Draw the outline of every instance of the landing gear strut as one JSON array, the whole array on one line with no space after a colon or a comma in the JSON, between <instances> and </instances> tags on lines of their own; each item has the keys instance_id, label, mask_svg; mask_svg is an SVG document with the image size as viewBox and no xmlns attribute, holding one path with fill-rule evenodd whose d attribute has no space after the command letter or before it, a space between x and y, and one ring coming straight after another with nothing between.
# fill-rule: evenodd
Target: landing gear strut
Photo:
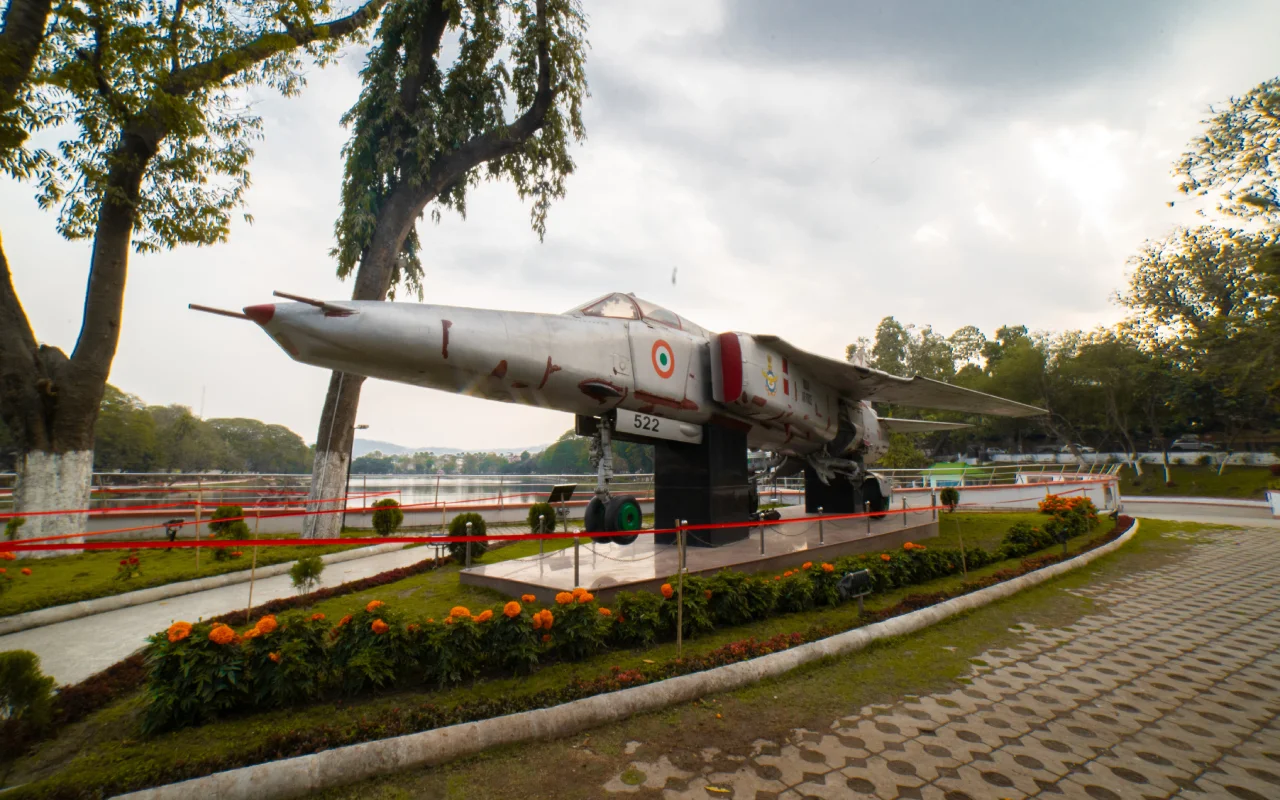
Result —
<instances>
[{"instance_id":1,"label":"landing gear strut","mask_svg":"<svg viewBox=\"0 0 1280 800\"><path fill-rule=\"evenodd\" d=\"M638 534L628 532L640 530L642 523L642 509L634 496L624 495L612 496L609 488L613 477L613 460L610 421L605 418L599 418L590 445L590 455L593 466L597 468L597 483L594 497L589 501L584 514L584 529L592 538L605 539L621 545L631 544L638 538ZM600 533L621 531L621 535L604 536Z\"/></svg>"}]
</instances>

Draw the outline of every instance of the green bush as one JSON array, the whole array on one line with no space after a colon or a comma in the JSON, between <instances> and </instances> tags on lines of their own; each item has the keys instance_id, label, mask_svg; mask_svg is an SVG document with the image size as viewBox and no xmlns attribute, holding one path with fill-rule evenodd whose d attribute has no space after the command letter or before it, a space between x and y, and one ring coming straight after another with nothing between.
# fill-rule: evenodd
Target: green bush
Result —
<instances>
[{"instance_id":1,"label":"green bush","mask_svg":"<svg viewBox=\"0 0 1280 800\"><path fill-rule=\"evenodd\" d=\"M39 657L33 652L22 650L0 652L0 720L18 720L26 727L38 731L46 729L52 720L52 694L54 679L41 674Z\"/></svg>"},{"instance_id":2,"label":"green bush","mask_svg":"<svg viewBox=\"0 0 1280 800\"><path fill-rule=\"evenodd\" d=\"M26 519L22 517L12 517L6 522L5 529L5 538L9 541L15 541L18 537L18 533L21 527L26 524Z\"/></svg>"},{"instance_id":3,"label":"green bush","mask_svg":"<svg viewBox=\"0 0 1280 800\"><path fill-rule=\"evenodd\" d=\"M777 591L760 592L754 588L759 585L767 586L767 584L746 573L729 570L722 570L714 575L707 583L711 594L708 603L709 612L715 626L738 625L761 619L772 613L777 601Z\"/></svg>"},{"instance_id":4,"label":"green bush","mask_svg":"<svg viewBox=\"0 0 1280 800\"><path fill-rule=\"evenodd\" d=\"M1056 542L1054 534L1039 527L1035 527L1026 522L1019 522L1012 527L1003 539L998 549L1001 558L1018 558L1052 545Z\"/></svg>"},{"instance_id":5,"label":"green bush","mask_svg":"<svg viewBox=\"0 0 1280 800\"><path fill-rule=\"evenodd\" d=\"M944 487L939 496L939 500L942 505L947 507L949 511L954 512L959 503L960 497L958 490L954 487Z\"/></svg>"},{"instance_id":6,"label":"green bush","mask_svg":"<svg viewBox=\"0 0 1280 800\"><path fill-rule=\"evenodd\" d=\"M478 623L475 617L467 615L451 616L441 622L428 624L425 637L429 653L423 664L423 673L426 679L443 687L476 677L486 664L485 632L482 627L492 622Z\"/></svg>"},{"instance_id":7,"label":"green bush","mask_svg":"<svg viewBox=\"0 0 1280 800\"><path fill-rule=\"evenodd\" d=\"M243 507L232 505L223 505L217 507L209 519L207 527L210 533L225 539L233 539L238 537L229 535L234 531L242 531L246 535L250 534L248 527L240 518L244 517Z\"/></svg>"},{"instance_id":8,"label":"green bush","mask_svg":"<svg viewBox=\"0 0 1280 800\"><path fill-rule=\"evenodd\" d=\"M553 613L555 618L551 642L556 652L562 659L572 661L583 660L605 649L607 632L612 619L600 614L600 606L587 593L582 600L574 599L557 607Z\"/></svg>"},{"instance_id":9,"label":"green bush","mask_svg":"<svg viewBox=\"0 0 1280 800\"><path fill-rule=\"evenodd\" d=\"M464 513L456 516L450 522L448 531L450 536L464 536L468 535L466 524L472 522L471 536L484 536L486 532L486 525L484 519L477 513ZM465 563L467 542L452 542L447 545L449 554L459 563ZM477 561L488 551L488 543L484 541L470 541L472 562Z\"/></svg>"},{"instance_id":10,"label":"green bush","mask_svg":"<svg viewBox=\"0 0 1280 800\"><path fill-rule=\"evenodd\" d=\"M396 531L403 522L404 514L397 500L387 498L373 503L374 511L372 515L372 528L381 536L389 536Z\"/></svg>"},{"instance_id":11,"label":"green bush","mask_svg":"<svg viewBox=\"0 0 1280 800\"><path fill-rule=\"evenodd\" d=\"M340 678L340 688L348 695L356 695L369 690L387 687L418 667L413 646L416 631L409 631L400 616L376 601L369 602L365 609L343 618L331 633L332 643L330 654L333 666Z\"/></svg>"},{"instance_id":12,"label":"green bush","mask_svg":"<svg viewBox=\"0 0 1280 800\"><path fill-rule=\"evenodd\" d=\"M237 645L234 632L226 625L202 623L194 625L176 623L168 629L150 637L146 656L149 670L147 707L142 722L143 732L150 733L202 724L217 718L221 714L246 705L248 683L245 679L246 649Z\"/></svg>"},{"instance_id":13,"label":"green bush","mask_svg":"<svg viewBox=\"0 0 1280 800\"><path fill-rule=\"evenodd\" d=\"M527 518L530 531L534 533L544 532L548 533L556 531L557 519L554 507L550 503L540 502L532 505L529 510ZM543 519L545 531L539 531L538 527L540 515Z\"/></svg>"},{"instance_id":14,"label":"green bush","mask_svg":"<svg viewBox=\"0 0 1280 800\"><path fill-rule=\"evenodd\" d=\"M709 601L708 592L713 598L714 594L710 579L692 575L685 575L683 589L683 636L690 636L712 630L715 624L709 611ZM664 601L661 611L663 623L663 638L673 638L677 629L677 621L680 609L677 578L673 576L667 580L673 591L672 597Z\"/></svg>"},{"instance_id":15,"label":"green bush","mask_svg":"<svg viewBox=\"0 0 1280 800\"><path fill-rule=\"evenodd\" d=\"M779 586L777 607L780 612L795 612L807 610L813 608L815 603L814 599L813 582L806 571L798 569L787 574L775 581Z\"/></svg>"},{"instance_id":16,"label":"green bush","mask_svg":"<svg viewBox=\"0 0 1280 800\"><path fill-rule=\"evenodd\" d=\"M245 636L244 640L247 689L257 707L280 707L298 704L318 699L325 688L330 673L330 661L325 639L329 629L322 615L307 616L293 612L270 631ZM260 619L254 630L261 630L265 625Z\"/></svg>"},{"instance_id":17,"label":"green bush","mask_svg":"<svg viewBox=\"0 0 1280 800\"><path fill-rule=\"evenodd\" d=\"M310 593L320 582L325 565L321 557L316 555L302 557L289 569L289 574L293 587L303 593Z\"/></svg>"},{"instance_id":18,"label":"green bush","mask_svg":"<svg viewBox=\"0 0 1280 800\"><path fill-rule=\"evenodd\" d=\"M521 674L529 672L537 665L542 649L539 632L533 627L530 612L519 603L512 601L504 605L502 613L495 614L491 622L484 624L484 650L499 667L512 673ZM516 613L507 614L509 609Z\"/></svg>"},{"instance_id":19,"label":"green bush","mask_svg":"<svg viewBox=\"0 0 1280 800\"><path fill-rule=\"evenodd\" d=\"M649 592L620 592L615 600L614 609L614 622L612 634L616 642L623 646L648 647L658 640L663 631L664 623L662 608L664 601L661 595Z\"/></svg>"}]
</instances>

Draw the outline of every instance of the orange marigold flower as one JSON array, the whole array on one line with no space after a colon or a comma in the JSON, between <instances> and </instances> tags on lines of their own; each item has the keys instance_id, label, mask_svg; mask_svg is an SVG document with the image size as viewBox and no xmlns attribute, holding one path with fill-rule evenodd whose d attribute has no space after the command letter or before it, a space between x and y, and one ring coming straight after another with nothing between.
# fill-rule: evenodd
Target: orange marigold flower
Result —
<instances>
[{"instance_id":1,"label":"orange marigold flower","mask_svg":"<svg viewBox=\"0 0 1280 800\"><path fill-rule=\"evenodd\" d=\"M278 652L271 652L268 656L273 663L279 664L281 660L281 654Z\"/></svg>"},{"instance_id":2,"label":"orange marigold flower","mask_svg":"<svg viewBox=\"0 0 1280 800\"><path fill-rule=\"evenodd\" d=\"M168 639L171 643L180 641L189 637L192 630L192 624L184 621L176 621L167 630Z\"/></svg>"},{"instance_id":3,"label":"orange marigold flower","mask_svg":"<svg viewBox=\"0 0 1280 800\"><path fill-rule=\"evenodd\" d=\"M602 607L598 609L599 614L606 617L611 616L612 612L608 608Z\"/></svg>"},{"instance_id":4,"label":"orange marigold flower","mask_svg":"<svg viewBox=\"0 0 1280 800\"><path fill-rule=\"evenodd\" d=\"M460 606L455 606L450 610L449 617L466 617L468 618L472 616L470 611L466 607Z\"/></svg>"},{"instance_id":5,"label":"orange marigold flower","mask_svg":"<svg viewBox=\"0 0 1280 800\"><path fill-rule=\"evenodd\" d=\"M384 605L383 601L377 600L372 600L365 607L367 612L372 613Z\"/></svg>"},{"instance_id":6,"label":"orange marigold flower","mask_svg":"<svg viewBox=\"0 0 1280 800\"><path fill-rule=\"evenodd\" d=\"M7 569L3 568L0 568L0 574L5 574L7 573Z\"/></svg>"},{"instance_id":7,"label":"orange marigold flower","mask_svg":"<svg viewBox=\"0 0 1280 800\"><path fill-rule=\"evenodd\" d=\"M254 627L261 633L268 634L274 631L278 628L278 624L274 615L266 615L259 620Z\"/></svg>"},{"instance_id":8,"label":"orange marigold flower","mask_svg":"<svg viewBox=\"0 0 1280 800\"><path fill-rule=\"evenodd\" d=\"M673 589L669 583L664 583L660 588L661 593L666 599L670 599L674 593Z\"/></svg>"},{"instance_id":9,"label":"orange marigold flower","mask_svg":"<svg viewBox=\"0 0 1280 800\"><path fill-rule=\"evenodd\" d=\"M809 570L813 566L813 562L809 561L808 561L803 564L802 565L802 569L805 570Z\"/></svg>"},{"instance_id":10,"label":"orange marigold flower","mask_svg":"<svg viewBox=\"0 0 1280 800\"><path fill-rule=\"evenodd\" d=\"M311 621L322 621L326 618L325 614L321 613L314 613L310 618Z\"/></svg>"},{"instance_id":11,"label":"orange marigold flower","mask_svg":"<svg viewBox=\"0 0 1280 800\"><path fill-rule=\"evenodd\" d=\"M783 578L788 578L792 576L793 572L789 570L783 573Z\"/></svg>"},{"instance_id":12,"label":"orange marigold flower","mask_svg":"<svg viewBox=\"0 0 1280 800\"><path fill-rule=\"evenodd\" d=\"M552 613L549 609L545 609L541 612L543 620L543 628L549 629L553 626L554 618Z\"/></svg>"},{"instance_id":13,"label":"orange marigold flower","mask_svg":"<svg viewBox=\"0 0 1280 800\"><path fill-rule=\"evenodd\" d=\"M506 617L513 618L521 614L522 608L518 602L514 601L510 601L504 605L503 612Z\"/></svg>"},{"instance_id":14,"label":"orange marigold flower","mask_svg":"<svg viewBox=\"0 0 1280 800\"><path fill-rule=\"evenodd\" d=\"M920 551L926 551L927 547L923 545L916 545L914 549Z\"/></svg>"},{"instance_id":15,"label":"orange marigold flower","mask_svg":"<svg viewBox=\"0 0 1280 800\"><path fill-rule=\"evenodd\" d=\"M535 595L531 594L526 594L521 597L522 602L529 604L535 603L537 599Z\"/></svg>"},{"instance_id":16,"label":"orange marigold flower","mask_svg":"<svg viewBox=\"0 0 1280 800\"><path fill-rule=\"evenodd\" d=\"M583 592L582 594L578 595L576 599L579 604L583 604L588 603L594 601L594 595L588 592Z\"/></svg>"},{"instance_id":17,"label":"orange marigold flower","mask_svg":"<svg viewBox=\"0 0 1280 800\"><path fill-rule=\"evenodd\" d=\"M255 638L262 634L262 631L255 627L250 629L243 634L243 638L247 640Z\"/></svg>"},{"instance_id":18,"label":"orange marigold flower","mask_svg":"<svg viewBox=\"0 0 1280 800\"><path fill-rule=\"evenodd\" d=\"M419 625L415 623L410 623L406 626L406 630L411 633L416 632L420 629Z\"/></svg>"},{"instance_id":19,"label":"orange marigold flower","mask_svg":"<svg viewBox=\"0 0 1280 800\"><path fill-rule=\"evenodd\" d=\"M834 572L835 568L833 564L829 563L823 563L821 566L822 571L829 573Z\"/></svg>"},{"instance_id":20,"label":"orange marigold flower","mask_svg":"<svg viewBox=\"0 0 1280 800\"><path fill-rule=\"evenodd\" d=\"M903 546L903 550L911 550L915 548L914 544L910 542L905 542Z\"/></svg>"},{"instance_id":21,"label":"orange marigold flower","mask_svg":"<svg viewBox=\"0 0 1280 800\"><path fill-rule=\"evenodd\" d=\"M583 594L586 594L588 590L582 587L576 587L571 591L575 598Z\"/></svg>"},{"instance_id":22,"label":"orange marigold flower","mask_svg":"<svg viewBox=\"0 0 1280 800\"><path fill-rule=\"evenodd\" d=\"M712 590L708 589L704 591L704 596L706 600L710 601L713 595Z\"/></svg>"},{"instance_id":23,"label":"orange marigold flower","mask_svg":"<svg viewBox=\"0 0 1280 800\"><path fill-rule=\"evenodd\" d=\"M30 576L32 573L32 569L23 567L20 571L23 576Z\"/></svg>"},{"instance_id":24,"label":"orange marigold flower","mask_svg":"<svg viewBox=\"0 0 1280 800\"><path fill-rule=\"evenodd\" d=\"M782 577L783 576L777 575L779 576L775 576L774 579L776 581L780 581Z\"/></svg>"},{"instance_id":25,"label":"orange marigold flower","mask_svg":"<svg viewBox=\"0 0 1280 800\"><path fill-rule=\"evenodd\" d=\"M427 618L426 622L429 624L433 624L435 622L434 618Z\"/></svg>"},{"instance_id":26,"label":"orange marigold flower","mask_svg":"<svg viewBox=\"0 0 1280 800\"><path fill-rule=\"evenodd\" d=\"M16 554L10 551L4 551L0 553L0 560L12 561L17 559Z\"/></svg>"},{"instance_id":27,"label":"orange marigold flower","mask_svg":"<svg viewBox=\"0 0 1280 800\"><path fill-rule=\"evenodd\" d=\"M542 628L542 617L540 613L538 614L534 614L531 619L531 623L534 630L538 630Z\"/></svg>"},{"instance_id":28,"label":"orange marigold flower","mask_svg":"<svg viewBox=\"0 0 1280 800\"><path fill-rule=\"evenodd\" d=\"M542 637L542 641L545 643L549 643L551 640L551 635L549 634L544 634Z\"/></svg>"},{"instance_id":29,"label":"orange marigold flower","mask_svg":"<svg viewBox=\"0 0 1280 800\"><path fill-rule=\"evenodd\" d=\"M891 556L887 553L883 553L882 555L881 553L881 560L887 562L891 560Z\"/></svg>"},{"instance_id":30,"label":"orange marigold flower","mask_svg":"<svg viewBox=\"0 0 1280 800\"><path fill-rule=\"evenodd\" d=\"M212 628L208 636L208 639L218 645L225 645L233 642L236 638L234 631L229 627L224 624L218 624Z\"/></svg>"},{"instance_id":31,"label":"orange marigold flower","mask_svg":"<svg viewBox=\"0 0 1280 800\"><path fill-rule=\"evenodd\" d=\"M338 628L344 626L351 622L353 616L349 614L341 618L338 624Z\"/></svg>"},{"instance_id":32,"label":"orange marigold flower","mask_svg":"<svg viewBox=\"0 0 1280 800\"><path fill-rule=\"evenodd\" d=\"M455 618L451 616L444 618L444 624L449 625L453 625Z\"/></svg>"},{"instance_id":33,"label":"orange marigold flower","mask_svg":"<svg viewBox=\"0 0 1280 800\"><path fill-rule=\"evenodd\" d=\"M575 601L575 596L568 592L561 592L556 594L556 602L560 605L565 605Z\"/></svg>"},{"instance_id":34,"label":"orange marigold flower","mask_svg":"<svg viewBox=\"0 0 1280 800\"><path fill-rule=\"evenodd\" d=\"M489 621L493 616L492 610L486 609L479 614L476 618L476 622L483 623Z\"/></svg>"},{"instance_id":35,"label":"orange marigold flower","mask_svg":"<svg viewBox=\"0 0 1280 800\"><path fill-rule=\"evenodd\" d=\"M371 628L374 633L380 635L386 633L389 629L389 625L381 619L375 619L371 624Z\"/></svg>"}]
</instances>

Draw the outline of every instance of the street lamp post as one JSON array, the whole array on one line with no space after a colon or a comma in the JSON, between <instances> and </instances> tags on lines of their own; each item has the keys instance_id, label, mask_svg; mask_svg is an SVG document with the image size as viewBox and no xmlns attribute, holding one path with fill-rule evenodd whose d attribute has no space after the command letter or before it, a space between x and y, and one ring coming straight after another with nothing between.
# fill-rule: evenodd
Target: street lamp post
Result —
<instances>
[{"instance_id":1,"label":"street lamp post","mask_svg":"<svg viewBox=\"0 0 1280 800\"><path fill-rule=\"evenodd\" d=\"M343 501L343 507L341 528L345 528L347 508L349 503L351 467L352 467L354 444L354 431L365 430L369 428L369 424L356 424L353 428L353 432L349 450L348 465L346 479L346 486Z\"/></svg>"}]
</instances>

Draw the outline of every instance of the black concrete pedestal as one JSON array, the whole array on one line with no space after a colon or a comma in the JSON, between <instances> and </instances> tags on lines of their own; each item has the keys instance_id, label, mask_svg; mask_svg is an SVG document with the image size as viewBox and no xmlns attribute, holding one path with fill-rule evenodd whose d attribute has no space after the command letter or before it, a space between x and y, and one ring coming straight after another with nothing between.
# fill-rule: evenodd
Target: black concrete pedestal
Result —
<instances>
[{"instance_id":1,"label":"black concrete pedestal","mask_svg":"<svg viewBox=\"0 0 1280 800\"><path fill-rule=\"evenodd\" d=\"M691 524L749 521L750 485L748 480L746 432L707 424L702 445L658 441L654 443L655 461L655 528L673 527L677 519L687 520ZM688 532L686 542L690 546L717 546L746 538L751 530L746 526L716 530ZM675 543L675 534L658 534L654 540L659 543Z\"/></svg>"},{"instance_id":2,"label":"black concrete pedestal","mask_svg":"<svg viewBox=\"0 0 1280 800\"><path fill-rule=\"evenodd\" d=\"M830 484L824 484L812 468L806 465L804 472L805 478L805 508L807 513L816 514L821 507L824 514L839 514L858 513L864 511L862 493L860 487L856 487L843 477L837 476L832 478Z\"/></svg>"}]
</instances>

